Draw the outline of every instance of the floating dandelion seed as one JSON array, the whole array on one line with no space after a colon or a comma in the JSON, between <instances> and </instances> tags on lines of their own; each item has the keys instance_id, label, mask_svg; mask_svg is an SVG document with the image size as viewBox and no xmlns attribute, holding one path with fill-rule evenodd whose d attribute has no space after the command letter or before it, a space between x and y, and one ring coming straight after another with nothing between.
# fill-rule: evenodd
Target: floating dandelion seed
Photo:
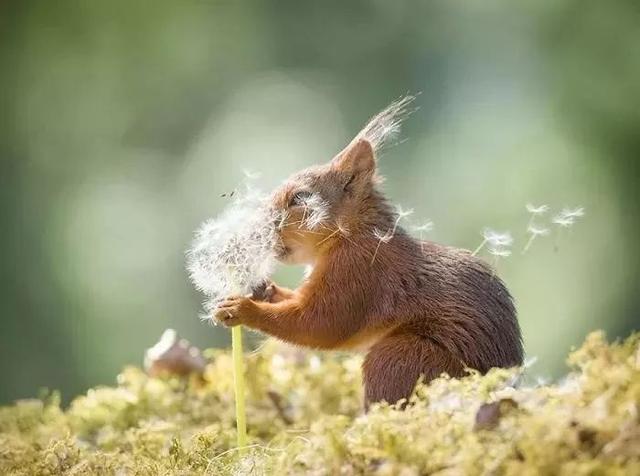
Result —
<instances>
[{"instance_id":1,"label":"floating dandelion seed","mask_svg":"<svg viewBox=\"0 0 640 476\"><path fill-rule=\"evenodd\" d=\"M538 227L534 225L530 225L527 230L529 234L536 236L545 236L549 234L550 230L547 228Z\"/></svg>"},{"instance_id":2,"label":"floating dandelion seed","mask_svg":"<svg viewBox=\"0 0 640 476\"><path fill-rule=\"evenodd\" d=\"M531 223L527 228L527 232L530 236L522 252L524 255L529 248L532 244L535 239L540 236L547 236L551 231L547 228L539 227Z\"/></svg>"},{"instance_id":3,"label":"floating dandelion seed","mask_svg":"<svg viewBox=\"0 0 640 476\"><path fill-rule=\"evenodd\" d=\"M532 356L530 357L525 358L523 365L522 364L523 368L530 368L534 366L537 362L538 361L538 357L536 356Z\"/></svg>"},{"instance_id":4,"label":"floating dandelion seed","mask_svg":"<svg viewBox=\"0 0 640 476\"><path fill-rule=\"evenodd\" d=\"M378 239L378 243L375 250L372 259L371 266L374 262L380 247L382 243L388 243L392 239L396 232L400 221L405 218L411 215L414 211L413 209L403 210L401 206L397 204L396 209L396 218L394 224L392 228L383 233L382 231L377 228L373 228L373 235Z\"/></svg>"},{"instance_id":5,"label":"floating dandelion seed","mask_svg":"<svg viewBox=\"0 0 640 476\"><path fill-rule=\"evenodd\" d=\"M269 277L274 265L278 241L276 225L282 218L269 207L264 196L256 190L247 187L243 193L238 193L228 208L218 218L205 221L196 232L191 248L187 253L187 267L191 279L197 288L208 297L203 306L208 313L214 310L218 302L226 296L237 294L247 294Z\"/></svg>"},{"instance_id":6,"label":"floating dandelion seed","mask_svg":"<svg viewBox=\"0 0 640 476\"><path fill-rule=\"evenodd\" d=\"M536 206L530 203L526 203L526 208L529 213L533 215L542 215L549 211L549 206L544 204L539 206Z\"/></svg>"},{"instance_id":7,"label":"floating dandelion seed","mask_svg":"<svg viewBox=\"0 0 640 476\"><path fill-rule=\"evenodd\" d=\"M546 377L539 376L535 378L535 385L539 387L544 386L549 384L550 379Z\"/></svg>"},{"instance_id":8,"label":"floating dandelion seed","mask_svg":"<svg viewBox=\"0 0 640 476\"><path fill-rule=\"evenodd\" d=\"M575 223L577 218L582 218L585 214L585 209L582 207L577 207L573 209L564 207L561 212L552 219L553 223L566 228L571 226Z\"/></svg>"},{"instance_id":9,"label":"floating dandelion seed","mask_svg":"<svg viewBox=\"0 0 640 476\"><path fill-rule=\"evenodd\" d=\"M529 222L528 221L528 226L530 226L534 223L534 219L538 216L541 216L550 210L549 206L545 204L537 206L530 203L526 203L526 209L531 215Z\"/></svg>"},{"instance_id":10,"label":"floating dandelion seed","mask_svg":"<svg viewBox=\"0 0 640 476\"><path fill-rule=\"evenodd\" d=\"M565 217L570 218L579 218L584 216L585 215L585 211L583 207L576 207L578 208L571 209L567 208L563 208L560 214Z\"/></svg>"},{"instance_id":11,"label":"floating dandelion seed","mask_svg":"<svg viewBox=\"0 0 640 476\"><path fill-rule=\"evenodd\" d=\"M372 266L374 262L380 247L382 243L387 243L394 237L394 232L395 226L394 229L390 229L385 232L383 232L377 228L373 228L373 235L378 239L378 243L375 250L371 262Z\"/></svg>"},{"instance_id":12,"label":"floating dandelion seed","mask_svg":"<svg viewBox=\"0 0 640 476\"><path fill-rule=\"evenodd\" d=\"M434 223L430 220L429 220L422 224L423 225L414 226L413 229L419 233L420 239L420 245L423 256L424 254L424 234L429 232L433 230L434 226Z\"/></svg>"},{"instance_id":13,"label":"floating dandelion seed","mask_svg":"<svg viewBox=\"0 0 640 476\"><path fill-rule=\"evenodd\" d=\"M498 232L488 228L486 228L482 231L483 240L477 248L473 251L472 256L476 256L478 252L480 252L485 245L488 244L495 250L501 250L508 247L512 245L513 239L510 232Z\"/></svg>"},{"instance_id":14,"label":"floating dandelion seed","mask_svg":"<svg viewBox=\"0 0 640 476\"><path fill-rule=\"evenodd\" d=\"M396 221L396 225L400 220L409 216L413 214L414 210L413 209L403 210L403 208L399 205L397 205L396 208L397 217Z\"/></svg>"},{"instance_id":15,"label":"floating dandelion seed","mask_svg":"<svg viewBox=\"0 0 640 476\"><path fill-rule=\"evenodd\" d=\"M490 229L486 229L483 233L484 239L489 243L494 246L509 246L513 243L513 239L510 232L497 232Z\"/></svg>"},{"instance_id":16,"label":"floating dandelion seed","mask_svg":"<svg viewBox=\"0 0 640 476\"><path fill-rule=\"evenodd\" d=\"M391 236L392 238L395 234L398 226L401 220L406 218L413 214L414 210L413 209L403 210L401 206L397 204L396 209L396 214L397 214L395 222L391 232Z\"/></svg>"},{"instance_id":17,"label":"floating dandelion seed","mask_svg":"<svg viewBox=\"0 0 640 476\"><path fill-rule=\"evenodd\" d=\"M434 227L434 223L430 220L421 225L415 226L413 230L424 233L432 231Z\"/></svg>"},{"instance_id":18,"label":"floating dandelion seed","mask_svg":"<svg viewBox=\"0 0 640 476\"><path fill-rule=\"evenodd\" d=\"M558 215L552 219L552 223L559 225L560 227L564 227L567 228L571 226L575 223L575 218L571 217L568 217L561 214L562 215Z\"/></svg>"},{"instance_id":19,"label":"floating dandelion seed","mask_svg":"<svg viewBox=\"0 0 640 476\"><path fill-rule=\"evenodd\" d=\"M513 253L509 249L501 247L490 247L489 249L489 253L497 257L508 257Z\"/></svg>"},{"instance_id":20,"label":"floating dandelion seed","mask_svg":"<svg viewBox=\"0 0 640 476\"><path fill-rule=\"evenodd\" d=\"M247 169L243 169L243 174L247 180L255 180L261 177L261 172L253 170Z\"/></svg>"},{"instance_id":21,"label":"floating dandelion seed","mask_svg":"<svg viewBox=\"0 0 640 476\"><path fill-rule=\"evenodd\" d=\"M501 258L506 258L511 256L512 252L509 248L513 241L509 233L497 233L493 232L495 233L489 235L489 239L487 241L490 245L488 250L490 254L494 257L493 267L497 267L498 261Z\"/></svg>"},{"instance_id":22,"label":"floating dandelion seed","mask_svg":"<svg viewBox=\"0 0 640 476\"><path fill-rule=\"evenodd\" d=\"M357 137L365 139L371 144L374 150L378 151L387 143L398 135L402 123L415 109L409 107L411 103L415 100L415 96L408 95L394 102L371 119Z\"/></svg>"},{"instance_id":23,"label":"floating dandelion seed","mask_svg":"<svg viewBox=\"0 0 640 476\"><path fill-rule=\"evenodd\" d=\"M338 221L337 220L336 225L338 232L343 236L349 236L350 234L350 232L348 226L343 224Z\"/></svg>"},{"instance_id":24,"label":"floating dandelion seed","mask_svg":"<svg viewBox=\"0 0 640 476\"><path fill-rule=\"evenodd\" d=\"M385 232L383 232L377 228L374 228L373 233L373 234L378 240L382 242L387 243L390 241L393 236L392 230L388 230Z\"/></svg>"},{"instance_id":25,"label":"floating dandelion seed","mask_svg":"<svg viewBox=\"0 0 640 476\"><path fill-rule=\"evenodd\" d=\"M327 221L329 217L329 204L318 194L313 194L303 198L301 203L304 208L304 214L299 227L305 227L311 230L316 229Z\"/></svg>"},{"instance_id":26,"label":"floating dandelion seed","mask_svg":"<svg viewBox=\"0 0 640 476\"><path fill-rule=\"evenodd\" d=\"M572 208L565 207L555 216L551 220L554 224L558 226L558 231L555 238L556 242L554 248L556 252L558 249L558 242L560 234L560 230L563 228L569 228L575 224L577 220L585 215L585 211L584 207L580 207Z\"/></svg>"}]
</instances>

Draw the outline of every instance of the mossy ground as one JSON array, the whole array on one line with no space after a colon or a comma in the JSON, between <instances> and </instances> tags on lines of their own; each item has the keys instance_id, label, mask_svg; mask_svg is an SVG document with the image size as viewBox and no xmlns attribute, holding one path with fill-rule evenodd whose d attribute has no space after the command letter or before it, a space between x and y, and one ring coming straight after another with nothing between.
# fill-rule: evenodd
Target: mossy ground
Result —
<instances>
[{"instance_id":1,"label":"mossy ground","mask_svg":"<svg viewBox=\"0 0 640 476\"><path fill-rule=\"evenodd\" d=\"M137 475L192 474L318 474L440 475L483 474L529 475L550 474L640 474L640 333L622 342L608 344L601 332L590 334L583 346L568 357L572 372L557 385L519 385L519 370L492 370L486 377L473 374L459 380L444 377L420 388L405 411L383 404L362 415L359 358L286 350L271 342L247 358L247 413L251 446L241 453L235 447L232 363L229 352L209 351L210 361L203 379L151 378L138 368L126 368L118 377L117 386L92 389L63 410L55 394L0 408L0 474Z\"/></svg>"}]
</instances>

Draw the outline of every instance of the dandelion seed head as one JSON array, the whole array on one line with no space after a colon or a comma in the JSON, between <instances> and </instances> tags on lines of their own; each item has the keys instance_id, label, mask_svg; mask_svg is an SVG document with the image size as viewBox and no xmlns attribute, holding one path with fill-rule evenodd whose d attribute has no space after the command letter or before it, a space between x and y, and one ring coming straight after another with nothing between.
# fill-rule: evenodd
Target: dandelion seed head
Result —
<instances>
[{"instance_id":1,"label":"dandelion seed head","mask_svg":"<svg viewBox=\"0 0 640 476\"><path fill-rule=\"evenodd\" d=\"M243 193L238 193L235 199L222 213L219 217L205 221L196 232L191 247L187 252L187 268L189 275L195 286L207 296L204 306L205 310L210 312L222 298L232 294L246 294L259 285L271 274L275 261L279 240L275 226L281 218L278 213L269 206L265 197L257 190L247 187Z\"/></svg>"},{"instance_id":2,"label":"dandelion seed head","mask_svg":"<svg viewBox=\"0 0 640 476\"><path fill-rule=\"evenodd\" d=\"M549 206L545 204L537 206L534 205L530 203L527 203L526 206L527 211L533 215L540 215L545 214L548 210L549 212Z\"/></svg>"},{"instance_id":3,"label":"dandelion seed head","mask_svg":"<svg viewBox=\"0 0 640 476\"><path fill-rule=\"evenodd\" d=\"M527 232L532 235L537 236L544 236L548 235L550 232L549 228L539 227L533 224L532 224L527 227Z\"/></svg>"}]
</instances>

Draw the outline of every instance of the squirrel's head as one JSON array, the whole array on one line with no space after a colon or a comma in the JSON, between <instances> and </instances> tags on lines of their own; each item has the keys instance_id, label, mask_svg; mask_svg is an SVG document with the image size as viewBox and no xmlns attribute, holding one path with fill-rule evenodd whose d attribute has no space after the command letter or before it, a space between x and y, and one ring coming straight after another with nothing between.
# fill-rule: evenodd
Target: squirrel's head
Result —
<instances>
[{"instance_id":1,"label":"squirrel's head","mask_svg":"<svg viewBox=\"0 0 640 476\"><path fill-rule=\"evenodd\" d=\"M376 170L376 151L392 136L398 132L401 121L409 112L407 107L415 98L408 96L394 103L373 118L351 143L328 163L308 168L292 176L273 193L272 204L282 217L277 225L283 248L278 259L291 264L313 264L319 255L340 237L346 237L363 222L364 216L374 208L374 189L379 180Z\"/></svg>"},{"instance_id":2,"label":"squirrel's head","mask_svg":"<svg viewBox=\"0 0 640 476\"><path fill-rule=\"evenodd\" d=\"M348 233L350 224L363 203L371 193L376 180L375 175L376 167L374 151L370 142L365 139L357 139L326 165L311 167L293 175L280 187L274 193L272 203L280 213L281 219L278 228L283 245L280 259L288 263L303 264L313 263L325 244L330 244L331 238L343 233Z\"/></svg>"}]
</instances>

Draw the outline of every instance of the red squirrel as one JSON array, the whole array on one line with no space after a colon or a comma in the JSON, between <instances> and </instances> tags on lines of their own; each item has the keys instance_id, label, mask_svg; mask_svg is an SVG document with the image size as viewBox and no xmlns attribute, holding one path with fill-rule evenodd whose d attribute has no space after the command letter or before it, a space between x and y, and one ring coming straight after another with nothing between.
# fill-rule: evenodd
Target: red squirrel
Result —
<instances>
[{"instance_id":1,"label":"red squirrel","mask_svg":"<svg viewBox=\"0 0 640 476\"><path fill-rule=\"evenodd\" d=\"M401 115L412 98L408 97L393 104L372 119L352 141L328 163L308 168L292 176L272 194L271 205L285 217L277 226L282 246L278 258L285 263L307 264L313 267L298 289L290 290L270 283L260 296L232 296L221 302L213 316L226 326L244 325L292 344L318 349L366 350L363 366L365 406L382 400L392 403L409 398L420 376L427 382L443 373L456 377L464 375L468 367L484 373L493 367L509 367L522 365L523 351L521 335L512 296L488 264L468 251L412 238L398 223L397 214L379 189L380 178L376 165L376 149L400 125ZM312 222L308 221L309 214L319 211ZM323 207L310 210L313 201Z\"/></svg>"}]
</instances>

